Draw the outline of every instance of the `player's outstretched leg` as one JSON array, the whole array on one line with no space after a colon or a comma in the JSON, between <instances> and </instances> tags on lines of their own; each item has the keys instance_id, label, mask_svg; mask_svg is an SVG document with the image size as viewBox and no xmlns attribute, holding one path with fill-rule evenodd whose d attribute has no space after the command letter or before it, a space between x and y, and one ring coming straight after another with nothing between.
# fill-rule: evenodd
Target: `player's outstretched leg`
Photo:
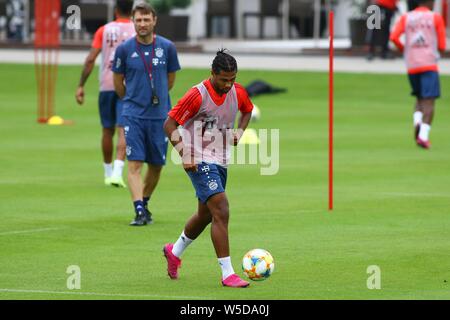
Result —
<instances>
[{"instance_id":1,"label":"player's outstretched leg","mask_svg":"<svg viewBox=\"0 0 450 320\"><path fill-rule=\"evenodd\" d=\"M150 199L159 181L161 173L163 167L159 165L148 164L148 167L146 175L144 179L143 190L143 195L145 211L145 219L148 224L152 224L153 222L152 214L149 209L149 205Z\"/></svg>"},{"instance_id":2,"label":"player's outstretched leg","mask_svg":"<svg viewBox=\"0 0 450 320\"><path fill-rule=\"evenodd\" d=\"M136 215L134 219L130 224L132 226L143 226L147 224L145 216L145 212L142 193L143 187L141 176L141 170L143 163L140 161L128 161L128 181L130 188L131 195Z\"/></svg>"},{"instance_id":3,"label":"player's outstretched leg","mask_svg":"<svg viewBox=\"0 0 450 320\"><path fill-rule=\"evenodd\" d=\"M111 184L111 179L113 168L112 164L113 144L114 128L103 128L102 131L101 145L104 165L104 184L110 186Z\"/></svg>"},{"instance_id":4,"label":"player's outstretched leg","mask_svg":"<svg viewBox=\"0 0 450 320\"><path fill-rule=\"evenodd\" d=\"M413 113L414 133L414 141L417 141L418 135L419 135L420 127L423 121L423 113L422 108L420 104L420 99L418 99L416 103L415 110L414 115Z\"/></svg>"},{"instance_id":5,"label":"player's outstretched leg","mask_svg":"<svg viewBox=\"0 0 450 320\"><path fill-rule=\"evenodd\" d=\"M163 253L167 260L167 264L168 264L167 270L168 274L171 279L178 279L178 270L181 266L181 259L176 256L172 253L173 248L174 244L169 243L163 246Z\"/></svg>"},{"instance_id":6,"label":"player's outstretched leg","mask_svg":"<svg viewBox=\"0 0 450 320\"><path fill-rule=\"evenodd\" d=\"M425 149L429 149L431 145L429 139L429 135L434 114L434 99L421 99L421 103L423 110L423 121L420 127L418 137L416 141L418 146Z\"/></svg>"},{"instance_id":7,"label":"player's outstretched leg","mask_svg":"<svg viewBox=\"0 0 450 320\"><path fill-rule=\"evenodd\" d=\"M203 231L207 225L211 222L212 218L207 206L199 201L198 204L198 211L194 214L191 217L186 224L185 228L175 244L166 244L163 249L164 256L166 257L168 266L167 269L168 274L171 279L178 279L178 270L181 266L181 256L186 249Z\"/></svg>"},{"instance_id":8,"label":"player's outstretched leg","mask_svg":"<svg viewBox=\"0 0 450 320\"><path fill-rule=\"evenodd\" d=\"M221 282L223 286L232 287L237 287L241 288L249 286L249 282L243 280L235 273L231 262L231 258L229 252L228 225L229 217L229 207L227 198L225 192L224 192L213 195L207 201L208 208L212 215L211 236L218 260L222 270L222 280Z\"/></svg>"},{"instance_id":9,"label":"player's outstretched leg","mask_svg":"<svg viewBox=\"0 0 450 320\"><path fill-rule=\"evenodd\" d=\"M118 139L116 149L116 159L114 162L114 166L112 175L110 180L112 185L116 187L120 187L125 188L127 187L123 179L123 170L125 162L126 150L126 145L124 133L124 127L118 127Z\"/></svg>"}]
</instances>

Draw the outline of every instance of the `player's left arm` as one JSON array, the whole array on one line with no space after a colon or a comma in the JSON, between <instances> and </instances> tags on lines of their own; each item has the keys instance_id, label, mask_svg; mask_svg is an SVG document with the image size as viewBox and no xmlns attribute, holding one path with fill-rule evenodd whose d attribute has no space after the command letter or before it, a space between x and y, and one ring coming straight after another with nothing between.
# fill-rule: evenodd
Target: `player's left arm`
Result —
<instances>
[{"instance_id":1,"label":"player's left arm","mask_svg":"<svg viewBox=\"0 0 450 320\"><path fill-rule=\"evenodd\" d=\"M176 76L176 72L169 72L168 75L168 87L169 91L172 89L175 83Z\"/></svg>"},{"instance_id":2,"label":"player's left arm","mask_svg":"<svg viewBox=\"0 0 450 320\"><path fill-rule=\"evenodd\" d=\"M444 20L441 15L437 14L435 14L435 23L438 41L438 50L442 53L444 53L446 48L446 29Z\"/></svg>"},{"instance_id":3,"label":"player's left arm","mask_svg":"<svg viewBox=\"0 0 450 320\"><path fill-rule=\"evenodd\" d=\"M248 126L251 116L253 108L253 104L251 101L245 88L239 84L235 83L236 91L238 98L238 107L241 114L238 123L238 127L235 133L234 138L233 144L236 146L238 143L244 132Z\"/></svg>"},{"instance_id":4,"label":"player's left arm","mask_svg":"<svg viewBox=\"0 0 450 320\"><path fill-rule=\"evenodd\" d=\"M123 99L126 93L126 88L124 84L124 80L125 78L124 74L118 73L113 73L113 82L116 93L119 97L121 99Z\"/></svg>"},{"instance_id":5,"label":"player's left arm","mask_svg":"<svg viewBox=\"0 0 450 320\"><path fill-rule=\"evenodd\" d=\"M202 103L202 98L198 89L194 87L189 90L180 100L173 109L169 111L168 116L164 124L164 130L172 145L178 152L183 161L183 166L184 170L196 172L197 168L195 162L194 155L190 154L184 154L185 149L182 138L179 132L175 136L174 133L180 125L184 125L186 121L187 121L197 114Z\"/></svg>"},{"instance_id":6,"label":"player's left arm","mask_svg":"<svg viewBox=\"0 0 450 320\"><path fill-rule=\"evenodd\" d=\"M95 32L94 39L91 46L91 50L86 58L80 79L79 84L77 88L75 97L78 104L82 105L84 102L84 86L92 71L95 65L95 61L97 57L100 53L102 48L102 42L104 30L104 25Z\"/></svg>"},{"instance_id":7,"label":"player's left arm","mask_svg":"<svg viewBox=\"0 0 450 320\"><path fill-rule=\"evenodd\" d=\"M101 50L102 49L95 48L91 48L91 50L87 57L86 57L84 65L80 79L79 84L77 88L76 95L76 100L78 104L82 105L84 102L84 86L92 71L95 65L96 57L100 54Z\"/></svg>"},{"instance_id":8,"label":"player's left arm","mask_svg":"<svg viewBox=\"0 0 450 320\"><path fill-rule=\"evenodd\" d=\"M167 54L168 56L167 61L167 65L168 85L169 91L174 87L176 76L176 72L181 69L179 62L177 53L175 45L172 43L170 43L167 49Z\"/></svg>"},{"instance_id":9,"label":"player's left arm","mask_svg":"<svg viewBox=\"0 0 450 320\"><path fill-rule=\"evenodd\" d=\"M117 94L121 100L125 96L126 92L125 80L126 68L126 61L127 53L122 43L116 50L114 57L113 68L112 66L114 88Z\"/></svg>"},{"instance_id":10,"label":"player's left arm","mask_svg":"<svg viewBox=\"0 0 450 320\"><path fill-rule=\"evenodd\" d=\"M91 48L91 50L85 60L84 66L81 77L79 83L79 87L84 87L85 84L95 65L96 58L97 58L101 51L101 48Z\"/></svg>"}]
</instances>

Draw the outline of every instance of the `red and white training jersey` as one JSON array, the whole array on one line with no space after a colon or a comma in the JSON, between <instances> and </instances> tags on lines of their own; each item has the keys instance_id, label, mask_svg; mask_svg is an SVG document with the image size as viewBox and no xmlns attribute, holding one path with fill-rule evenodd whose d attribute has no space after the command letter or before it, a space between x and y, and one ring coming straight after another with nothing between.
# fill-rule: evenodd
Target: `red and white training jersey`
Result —
<instances>
[{"instance_id":1,"label":"red and white training jersey","mask_svg":"<svg viewBox=\"0 0 450 320\"><path fill-rule=\"evenodd\" d=\"M181 131L184 145L196 158L196 162L214 163L225 167L229 162L231 152L230 147L231 131L234 127L236 118L238 111L244 113L248 113L252 111L253 105L244 87L237 83L234 84L229 92L221 95L216 92L211 84L210 80L206 80L201 83L193 87L177 104L168 114L172 118L179 124L183 126Z\"/></svg>"},{"instance_id":2,"label":"red and white training jersey","mask_svg":"<svg viewBox=\"0 0 450 320\"><path fill-rule=\"evenodd\" d=\"M100 91L114 91L112 65L116 48L122 43L135 35L135 31L134 24L128 19L118 19L105 25L98 29L94 36L92 44L93 48L101 49L101 60L99 77L100 85Z\"/></svg>"},{"instance_id":3,"label":"red and white training jersey","mask_svg":"<svg viewBox=\"0 0 450 320\"><path fill-rule=\"evenodd\" d=\"M402 16L393 31L390 38L401 51L404 51L404 56L409 74L421 73L428 71L438 71L438 60L440 56L438 50L445 50L446 46L445 26L442 16L432 11L425 7L419 7L414 10L409 12ZM400 40L400 36L405 32L405 41L404 45Z\"/></svg>"}]
</instances>

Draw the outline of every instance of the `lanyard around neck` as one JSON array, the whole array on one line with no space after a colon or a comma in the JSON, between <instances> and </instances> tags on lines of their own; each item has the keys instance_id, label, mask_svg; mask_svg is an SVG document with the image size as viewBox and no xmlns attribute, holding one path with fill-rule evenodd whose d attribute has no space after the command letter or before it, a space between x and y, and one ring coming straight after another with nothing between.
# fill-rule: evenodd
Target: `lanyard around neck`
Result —
<instances>
[{"instance_id":1,"label":"lanyard around neck","mask_svg":"<svg viewBox=\"0 0 450 320\"><path fill-rule=\"evenodd\" d=\"M141 50L140 47L140 45L136 36L136 47L140 57L145 67L145 68L149 75L151 82L152 91L154 88L154 83L152 73L153 61L155 50L156 40L156 36L157 35L153 34L153 38L152 47L151 53L150 64L148 65L144 55Z\"/></svg>"}]
</instances>

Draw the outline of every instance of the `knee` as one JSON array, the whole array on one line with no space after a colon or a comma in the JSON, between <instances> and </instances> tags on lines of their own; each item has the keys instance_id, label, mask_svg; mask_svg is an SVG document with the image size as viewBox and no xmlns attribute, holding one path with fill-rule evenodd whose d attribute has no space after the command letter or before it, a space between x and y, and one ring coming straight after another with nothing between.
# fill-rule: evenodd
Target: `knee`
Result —
<instances>
[{"instance_id":1,"label":"knee","mask_svg":"<svg viewBox=\"0 0 450 320\"><path fill-rule=\"evenodd\" d=\"M212 220L213 222L217 224L217 223L222 225L227 226L228 225L229 217L229 213L227 212L218 212L218 213L213 215Z\"/></svg>"},{"instance_id":2,"label":"knee","mask_svg":"<svg viewBox=\"0 0 450 320\"><path fill-rule=\"evenodd\" d=\"M128 169L128 174L132 176L136 176L136 175L140 176L141 175L141 171L138 169Z\"/></svg>"},{"instance_id":3,"label":"knee","mask_svg":"<svg viewBox=\"0 0 450 320\"><path fill-rule=\"evenodd\" d=\"M141 173L141 171L142 165L134 163L134 162L129 161L128 169L128 173L132 175L140 175Z\"/></svg>"}]
</instances>

